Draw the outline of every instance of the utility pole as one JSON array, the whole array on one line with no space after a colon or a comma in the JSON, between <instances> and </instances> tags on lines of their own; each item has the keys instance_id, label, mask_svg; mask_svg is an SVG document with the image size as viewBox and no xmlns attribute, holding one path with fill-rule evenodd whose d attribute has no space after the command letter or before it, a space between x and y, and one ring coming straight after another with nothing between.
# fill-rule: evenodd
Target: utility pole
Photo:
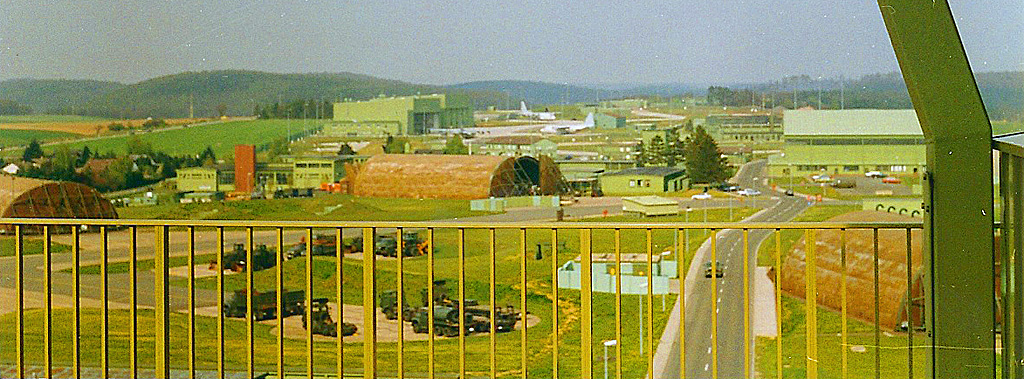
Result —
<instances>
[{"instance_id":1,"label":"utility pole","mask_svg":"<svg viewBox=\"0 0 1024 379\"><path fill-rule=\"evenodd\" d=\"M190 93L189 104L189 117L190 119L194 119L194 95Z\"/></svg>"}]
</instances>

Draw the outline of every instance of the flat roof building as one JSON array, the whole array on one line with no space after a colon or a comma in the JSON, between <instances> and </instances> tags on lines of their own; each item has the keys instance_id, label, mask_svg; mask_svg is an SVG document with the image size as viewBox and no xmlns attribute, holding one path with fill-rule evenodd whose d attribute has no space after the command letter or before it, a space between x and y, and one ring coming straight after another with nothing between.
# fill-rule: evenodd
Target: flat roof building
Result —
<instances>
[{"instance_id":1,"label":"flat roof building","mask_svg":"<svg viewBox=\"0 0 1024 379\"><path fill-rule=\"evenodd\" d=\"M827 173L831 175L860 174L870 171L880 171L887 174L915 174L923 170L926 164L924 138L915 110L860 110L792 110L784 112L785 140L782 154L772 157L769 167L771 176L802 176L817 173Z\"/></svg>"},{"instance_id":2,"label":"flat roof building","mask_svg":"<svg viewBox=\"0 0 1024 379\"><path fill-rule=\"evenodd\" d=\"M471 153L475 154L513 156L527 155L537 157L542 155L552 157L557 156L557 144L548 139L536 136L503 136L485 139L479 142L475 141L471 143Z\"/></svg>"},{"instance_id":3,"label":"flat roof building","mask_svg":"<svg viewBox=\"0 0 1024 379\"><path fill-rule=\"evenodd\" d=\"M684 190L688 188L689 182L685 175L685 170L673 167L636 167L602 175L599 180L602 192L607 195L632 194L652 194Z\"/></svg>"},{"instance_id":4,"label":"flat roof building","mask_svg":"<svg viewBox=\"0 0 1024 379\"><path fill-rule=\"evenodd\" d=\"M333 121L325 125L324 134L337 137L356 136L383 136L420 135L429 133L431 129L459 128L474 126L472 103L468 96L463 94L433 94L423 95L379 98L363 101L340 102L334 104Z\"/></svg>"},{"instance_id":5,"label":"flat roof building","mask_svg":"<svg viewBox=\"0 0 1024 379\"><path fill-rule=\"evenodd\" d=\"M778 141L783 138L783 125L777 114L772 113L764 114L716 114L708 115L705 120L705 126L719 143L731 142L745 142Z\"/></svg>"}]
</instances>

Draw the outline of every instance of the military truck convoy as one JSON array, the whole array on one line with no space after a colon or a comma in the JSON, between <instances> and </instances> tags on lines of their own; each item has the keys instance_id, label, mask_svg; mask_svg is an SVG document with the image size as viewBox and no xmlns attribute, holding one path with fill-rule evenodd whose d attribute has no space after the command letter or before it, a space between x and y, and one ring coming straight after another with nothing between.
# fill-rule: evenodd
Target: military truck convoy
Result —
<instances>
[{"instance_id":1,"label":"military truck convoy","mask_svg":"<svg viewBox=\"0 0 1024 379\"><path fill-rule=\"evenodd\" d=\"M430 316L434 319L434 334L441 336L459 336L459 305L458 300L449 297L446 280L438 280L433 282L434 294L433 299L429 298L427 289L421 289L421 303L416 307L411 306L407 301L402 301L403 307L399 311L397 291L384 291L379 296L379 303L382 311L387 319L394 320L401 317L402 321L411 323L415 333L429 333ZM490 319L491 309L485 306L480 306L476 300L465 299L464 303L465 307L463 326L466 334L489 332L492 324ZM495 315L494 326L496 332L505 332L514 330L516 323L522 319L522 314L510 305L506 307L495 307L494 311Z\"/></svg>"},{"instance_id":2,"label":"military truck convoy","mask_svg":"<svg viewBox=\"0 0 1024 379\"><path fill-rule=\"evenodd\" d=\"M328 309L326 298L312 299L311 313L312 323L311 327L314 334L337 337L338 333L338 325L332 318ZM254 321L273 319L277 317L277 294L275 290L266 292L257 292L252 295L252 317ZM305 312L305 293L301 290L282 292L282 317L288 317L294 315L302 315L302 327L307 329L307 322ZM223 306L223 316L230 318L246 318L246 290L237 290L227 297ZM354 335L357 329L355 324L343 323L341 328L342 336Z\"/></svg>"},{"instance_id":3,"label":"military truck convoy","mask_svg":"<svg viewBox=\"0 0 1024 379\"><path fill-rule=\"evenodd\" d=\"M336 237L322 234L318 234L314 236L311 248L312 255L333 256L337 255L337 244ZM417 233L404 233L402 250L405 257L411 257L425 255L428 247L427 242L420 238ZM398 244L395 235L375 235L375 254L388 257L397 257ZM286 260L304 256L307 250L305 237L301 237L299 242L286 252L284 258ZM343 244L342 249L343 254L363 252L363 237L356 237Z\"/></svg>"}]
</instances>

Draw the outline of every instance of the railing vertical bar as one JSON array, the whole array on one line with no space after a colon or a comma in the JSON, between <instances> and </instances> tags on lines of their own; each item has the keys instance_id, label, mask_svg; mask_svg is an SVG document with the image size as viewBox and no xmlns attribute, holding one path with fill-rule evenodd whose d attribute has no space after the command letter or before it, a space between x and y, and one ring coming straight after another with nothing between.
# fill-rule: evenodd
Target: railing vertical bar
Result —
<instances>
[{"instance_id":1,"label":"railing vertical bar","mask_svg":"<svg viewBox=\"0 0 1024 379\"><path fill-rule=\"evenodd\" d=\"M15 269L16 285L16 335L15 348L16 372L18 378L25 378L25 373L24 326L25 322L24 315L24 246L23 225L15 225L15 247L16 265Z\"/></svg>"},{"instance_id":2,"label":"railing vertical bar","mask_svg":"<svg viewBox=\"0 0 1024 379\"><path fill-rule=\"evenodd\" d=\"M196 369L196 352L195 323L195 231L193 226L187 226L188 240L188 314L188 371L189 377L195 377Z\"/></svg>"},{"instance_id":3,"label":"railing vertical bar","mask_svg":"<svg viewBox=\"0 0 1024 379\"><path fill-rule=\"evenodd\" d=\"M224 246L225 240L223 227L217 227L217 238L218 244L216 260L217 264L217 377L220 379L225 379L225 345L224 341L225 337L224 318Z\"/></svg>"},{"instance_id":4,"label":"railing vertical bar","mask_svg":"<svg viewBox=\"0 0 1024 379\"><path fill-rule=\"evenodd\" d=\"M155 326L154 330L155 342L155 377L161 379L170 378L170 327L169 316L170 312L168 267L169 251L169 225L155 226L154 261L155 291L154 295L154 312ZM106 268L101 266L101 272L106 272ZM102 377L110 377L105 372ZM106 232L101 228L101 234Z\"/></svg>"},{"instance_id":5,"label":"railing vertical bar","mask_svg":"<svg viewBox=\"0 0 1024 379\"><path fill-rule=\"evenodd\" d=\"M520 308L522 324L520 329L521 339L521 370L523 379L528 379L528 358L527 353L528 349L527 326L527 259L526 228L520 228L521 264L521 280L520 285L521 289L520 298Z\"/></svg>"},{"instance_id":6,"label":"railing vertical bar","mask_svg":"<svg viewBox=\"0 0 1024 379\"><path fill-rule=\"evenodd\" d=\"M718 379L718 335L718 304L716 300L718 293L718 280L717 273L719 269L717 259L717 247L718 231L715 229L711 229L711 284L711 293L712 295L710 299L712 304L711 309L711 347L712 351L711 360L711 364L712 378Z\"/></svg>"},{"instance_id":7,"label":"railing vertical bar","mask_svg":"<svg viewBox=\"0 0 1024 379\"><path fill-rule=\"evenodd\" d=\"M51 260L51 230L49 225L43 225L43 232L44 239L43 244L44 264L43 291L45 296L44 301L44 335L44 369L45 377L51 377L53 372L52 361L52 330L51 326L52 318L52 288L51 271L52 267Z\"/></svg>"},{"instance_id":8,"label":"railing vertical bar","mask_svg":"<svg viewBox=\"0 0 1024 379\"><path fill-rule=\"evenodd\" d=\"M615 367L616 379L622 379L622 347L623 343L622 336L622 310L621 281L622 277L621 272L621 229L617 228L614 231L615 276L615 337L616 341L615 348L615 358L616 356Z\"/></svg>"},{"instance_id":9,"label":"railing vertical bar","mask_svg":"<svg viewBox=\"0 0 1024 379\"><path fill-rule=\"evenodd\" d=\"M72 376L76 378L81 378L81 360L80 362L81 350L80 323L81 319L80 298L81 285L80 280L80 250L79 229L76 225L71 228L72 240L72 286L73 308L72 343ZM133 226L132 241L134 247L134 228ZM133 276L132 284L134 285L135 281L135 277ZM133 317L135 311L133 306ZM133 330L135 325L133 321Z\"/></svg>"},{"instance_id":10,"label":"railing vertical bar","mask_svg":"<svg viewBox=\"0 0 1024 379\"><path fill-rule=\"evenodd\" d=\"M130 293L129 300L130 315L129 338L129 348L130 374L133 379L139 377L138 372L138 316L137 311L138 303L137 299L138 283L137 250L137 230L136 226L129 226L130 235L129 258L129 276L130 274L129 289Z\"/></svg>"},{"instance_id":11,"label":"railing vertical bar","mask_svg":"<svg viewBox=\"0 0 1024 379\"><path fill-rule=\"evenodd\" d=\"M782 304L781 272L782 268L781 255L781 229L775 229L775 283L775 287L776 329L776 375L777 379L782 379L783 375L782 329Z\"/></svg>"},{"instance_id":12,"label":"railing vertical bar","mask_svg":"<svg viewBox=\"0 0 1024 379\"><path fill-rule=\"evenodd\" d=\"M906 297L907 328L908 364L908 378L914 378L914 359L913 355L914 349L913 343L914 325L912 312L913 308L913 295L912 297L913 279L912 234L912 229L906 228L906 253L907 265L906 272L907 286Z\"/></svg>"},{"instance_id":13,"label":"railing vertical bar","mask_svg":"<svg viewBox=\"0 0 1024 379\"><path fill-rule=\"evenodd\" d=\"M490 378L496 378L497 363L496 362L496 316L495 312L497 304L495 291L496 279L496 252L495 229L491 227L488 231L489 235L489 314L490 318L489 337L489 360Z\"/></svg>"},{"instance_id":14,"label":"railing vertical bar","mask_svg":"<svg viewBox=\"0 0 1024 379\"><path fill-rule=\"evenodd\" d=\"M581 314L580 325L581 331L580 348L581 370L580 377L584 379L592 379L593 375L593 352L592 339L593 328L592 321L593 319L592 308L593 301L592 296L592 273L593 267L592 262L591 229L580 229L581 280L581 301Z\"/></svg>"},{"instance_id":15,"label":"railing vertical bar","mask_svg":"<svg viewBox=\"0 0 1024 379\"><path fill-rule=\"evenodd\" d=\"M428 293L427 310L429 316L427 317L428 325L427 365L428 379L434 379L435 375L434 352L435 337L434 320L433 316L434 312L434 243L433 239L434 235L434 228L428 228L427 233L427 289Z\"/></svg>"},{"instance_id":16,"label":"railing vertical bar","mask_svg":"<svg viewBox=\"0 0 1024 379\"><path fill-rule=\"evenodd\" d=\"M255 377L255 349L256 347L254 335L254 318L255 318L253 301L254 289L253 265L254 233L253 227L246 227L245 266L246 296L246 331L247 349L246 353L247 357L247 366L246 367L247 377Z\"/></svg>"},{"instance_id":17,"label":"railing vertical bar","mask_svg":"<svg viewBox=\"0 0 1024 379\"><path fill-rule=\"evenodd\" d=\"M101 314L101 338L100 361L100 372L103 378L109 377L109 283L108 260L109 256L108 235L108 231L106 226L100 226L101 247L100 268Z\"/></svg>"},{"instance_id":18,"label":"railing vertical bar","mask_svg":"<svg viewBox=\"0 0 1024 379\"><path fill-rule=\"evenodd\" d=\"M404 253L403 228L396 228L396 278L398 321L399 325L397 329L398 334L397 343L397 377L400 379L404 378L404 329L403 325L405 312L404 295Z\"/></svg>"},{"instance_id":19,"label":"railing vertical bar","mask_svg":"<svg viewBox=\"0 0 1024 379\"><path fill-rule=\"evenodd\" d=\"M306 340L306 375L308 379L313 379L313 321L312 315L313 301L314 300L312 283L313 271L313 228L306 228L305 276L304 280L305 284L305 301L304 314L306 322L305 334ZM338 329L340 332L341 323Z\"/></svg>"},{"instance_id":20,"label":"railing vertical bar","mask_svg":"<svg viewBox=\"0 0 1024 379\"><path fill-rule=\"evenodd\" d=\"M459 378L465 378L466 374L466 361L465 357L466 353L465 332L465 240L465 228L459 228L457 235L458 254L457 259L458 283L458 331L459 359L458 370Z\"/></svg>"},{"instance_id":21,"label":"railing vertical bar","mask_svg":"<svg viewBox=\"0 0 1024 379\"><path fill-rule=\"evenodd\" d=\"M840 285L841 299L841 357L842 379L846 379L848 376L848 317L847 291L847 281L848 273L846 249L846 228L840 229L840 247L841 269L841 281Z\"/></svg>"},{"instance_id":22,"label":"railing vertical bar","mask_svg":"<svg viewBox=\"0 0 1024 379\"><path fill-rule=\"evenodd\" d=\"M275 278L276 310L275 315L277 327L279 331L283 331L284 327L283 320L286 309L283 300L283 273L284 253L283 228L279 227L276 230L277 248L275 270ZM278 378L284 378L284 332L277 333L276 369Z\"/></svg>"},{"instance_id":23,"label":"railing vertical bar","mask_svg":"<svg viewBox=\"0 0 1024 379\"><path fill-rule=\"evenodd\" d=\"M749 268L750 264L749 257L748 229L742 229L743 269L743 332L744 340L743 345L744 363L744 377L747 378L751 377L751 353L750 344L752 343L750 332L750 289L749 276L750 278Z\"/></svg>"},{"instance_id":24,"label":"railing vertical bar","mask_svg":"<svg viewBox=\"0 0 1024 379\"><path fill-rule=\"evenodd\" d=\"M344 308L343 279L344 253L343 228L336 228L335 232L336 252L336 270L335 275L336 283L336 305L338 312L338 333L336 341L336 374L337 378L344 378L344 342L343 337L344 315Z\"/></svg>"},{"instance_id":25,"label":"railing vertical bar","mask_svg":"<svg viewBox=\"0 0 1024 379\"><path fill-rule=\"evenodd\" d=\"M1021 254L1024 250L1024 234L1021 229L1024 224L1024 193L1020 190L1024 184L1024 157L1013 157L1011 161L1012 169L1005 171L1013 175L1012 179L1000 183L1007 183L1011 207L1007 207L1012 214L1004 218L1004 239L1013 244L1012 248L1003 249L1003 255L1007 257L1009 263L1003 271L1004 275L1008 277L1009 291L1012 295L1010 302L1011 306L1007 307L1004 302L1004 307L1010 310L1008 317L1003 319L1004 335L1009 335L1011 343L1003 345L1003 355L1012 360L1009 364L1012 370L1012 377L1018 379L1024 379L1024 322L1024 261ZM1011 242L1006 231L1012 232L1013 238ZM1009 328L1010 333L1006 332L1008 323L1012 323Z\"/></svg>"},{"instance_id":26,"label":"railing vertical bar","mask_svg":"<svg viewBox=\"0 0 1024 379\"><path fill-rule=\"evenodd\" d=\"M646 297L647 312L646 313L646 326L647 333L645 333L646 341L645 346L648 377L654 378L654 343L653 310L654 306L653 297L653 247L652 228L646 228L646 275L647 279L646 286L647 290Z\"/></svg>"},{"instance_id":27,"label":"railing vertical bar","mask_svg":"<svg viewBox=\"0 0 1024 379\"><path fill-rule=\"evenodd\" d=\"M805 283L806 289L805 300L806 308L805 312L806 316L806 377L810 379L816 379L818 374L817 341L817 319L816 315L817 305L816 276L816 234L814 229L807 229L805 233L806 251L806 262Z\"/></svg>"},{"instance_id":28,"label":"railing vertical bar","mask_svg":"<svg viewBox=\"0 0 1024 379\"><path fill-rule=\"evenodd\" d=\"M557 274L558 264L558 232L556 228L551 228L551 241L552 249L551 258L552 264L551 268L552 280L552 378L557 379L559 376L559 338L558 295L558 278Z\"/></svg>"},{"instance_id":29,"label":"railing vertical bar","mask_svg":"<svg viewBox=\"0 0 1024 379\"><path fill-rule=\"evenodd\" d=\"M686 288L685 289L686 276L685 271L686 263L685 257L689 250L679 251L678 234L683 233L688 233L688 229L676 229L676 240L675 249L677 261L677 272L679 287L679 293L677 301L679 304L679 313L680 317L679 324L679 339L678 341L680 350L679 359L680 368L679 375L680 378L685 378L686 368L685 329L686 315L685 298Z\"/></svg>"},{"instance_id":30,"label":"railing vertical bar","mask_svg":"<svg viewBox=\"0 0 1024 379\"><path fill-rule=\"evenodd\" d=\"M874 344L875 348L874 363L874 371L876 379L881 379L881 346L879 318L880 309L879 304L880 304L879 271L879 231L877 227L873 229L873 279L874 301Z\"/></svg>"},{"instance_id":31,"label":"railing vertical bar","mask_svg":"<svg viewBox=\"0 0 1024 379\"><path fill-rule=\"evenodd\" d=\"M363 343L363 379L373 379L377 377L376 356L376 310L375 275L376 265L374 244L375 228L362 228L363 246L363 320L364 328Z\"/></svg>"}]
</instances>

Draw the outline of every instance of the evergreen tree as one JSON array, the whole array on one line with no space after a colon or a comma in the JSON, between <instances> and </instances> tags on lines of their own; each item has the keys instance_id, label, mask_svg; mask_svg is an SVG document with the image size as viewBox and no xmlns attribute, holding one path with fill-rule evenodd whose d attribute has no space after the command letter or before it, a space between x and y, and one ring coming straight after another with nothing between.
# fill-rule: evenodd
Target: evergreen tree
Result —
<instances>
[{"instance_id":1,"label":"evergreen tree","mask_svg":"<svg viewBox=\"0 0 1024 379\"><path fill-rule=\"evenodd\" d=\"M636 162L636 167L644 167L646 163L645 159L646 157L646 148L641 140L636 147L635 155L634 158Z\"/></svg>"},{"instance_id":2,"label":"evergreen tree","mask_svg":"<svg viewBox=\"0 0 1024 379\"><path fill-rule=\"evenodd\" d=\"M43 157L44 154L38 141L33 139L23 153L22 159L25 161L31 161L38 158Z\"/></svg>"},{"instance_id":3,"label":"evergreen tree","mask_svg":"<svg viewBox=\"0 0 1024 379\"><path fill-rule=\"evenodd\" d=\"M463 155L468 154L468 148L463 142L462 136L455 135L448 139L445 147L443 153L447 155Z\"/></svg>"},{"instance_id":4,"label":"evergreen tree","mask_svg":"<svg viewBox=\"0 0 1024 379\"><path fill-rule=\"evenodd\" d=\"M687 138L686 145L684 149L686 161L686 170L688 175L693 183L714 183L723 181L729 178L730 174L726 163L726 159L722 157L717 144L710 135L705 131L703 127L697 127L695 132L691 138Z\"/></svg>"},{"instance_id":5,"label":"evergreen tree","mask_svg":"<svg viewBox=\"0 0 1024 379\"><path fill-rule=\"evenodd\" d=\"M665 145L663 140L661 136L656 136L651 139L650 147L649 145L646 152L648 156L645 159L648 164L653 164L658 165L664 162Z\"/></svg>"}]
</instances>

